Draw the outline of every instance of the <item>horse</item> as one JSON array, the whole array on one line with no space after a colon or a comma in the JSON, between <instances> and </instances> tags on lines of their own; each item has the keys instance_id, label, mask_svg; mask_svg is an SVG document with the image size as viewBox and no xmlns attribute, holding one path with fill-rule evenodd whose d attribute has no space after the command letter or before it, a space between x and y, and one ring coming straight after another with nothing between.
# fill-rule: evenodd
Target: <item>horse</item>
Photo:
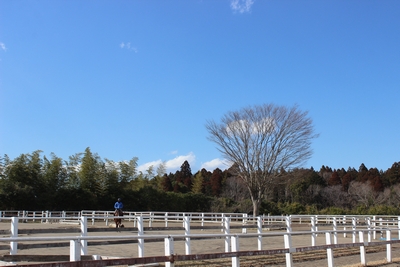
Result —
<instances>
[{"instance_id":1,"label":"horse","mask_svg":"<svg viewBox=\"0 0 400 267\"><path fill-rule=\"evenodd\" d=\"M114 221L117 229L118 228L124 227L122 223L122 218L114 218ZM122 210L117 210L119 209L115 210L114 215L115 216L123 216L123 214Z\"/></svg>"}]
</instances>

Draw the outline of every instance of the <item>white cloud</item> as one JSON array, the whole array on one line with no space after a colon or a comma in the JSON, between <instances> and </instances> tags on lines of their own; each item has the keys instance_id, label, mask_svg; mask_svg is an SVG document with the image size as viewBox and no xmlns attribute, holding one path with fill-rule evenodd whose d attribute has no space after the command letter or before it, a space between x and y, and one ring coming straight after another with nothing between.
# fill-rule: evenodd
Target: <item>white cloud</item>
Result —
<instances>
[{"instance_id":1,"label":"white cloud","mask_svg":"<svg viewBox=\"0 0 400 267\"><path fill-rule=\"evenodd\" d=\"M191 151L189 154L185 155L181 155L174 158L165 162L166 170L167 173L172 172L178 171L186 159L189 163L189 165L194 165L196 157L195 156ZM163 161L159 159L159 160L154 161L143 164L139 166L138 166L137 170L142 172L145 173L147 169L152 165L155 172L157 168Z\"/></svg>"},{"instance_id":2,"label":"white cloud","mask_svg":"<svg viewBox=\"0 0 400 267\"><path fill-rule=\"evenodd\" d=\"M166 161L166 166L167 170L173 169L176 170L180 168L184 162L185 161L187 160L190 165L194 165L195 161L195 156L191 151L189 154L181 156L178 156L173 159Z\"/></svg>"},{"instance_id":3,"label":"white cloud","mask_svg":"<svg viewBox=\"0 0 400 267\"><path fill-rule=\"evenodd\" d=\"M237 12L242 13L250 12L251 10L252 5L254 4L254 0L231 0L231 4L230 5L233 11Z\"/></svg>"},{"instance_id":4,"label":"white cloud","mask_svg":"<svg viewBox=\"0 0 400 267\"><path fill-rule=\"evenodd\" d=\"M184 161L188 161L188 162L191 167L195 165L196 157L192 151L186 155L181 155L177 156L172 159L166 161L162 161L161 159L145 163L137 167L137 171L145 174L149 167L153 166L154 173L156 173L157 169L160 164L164 163L166 168L166 173L175 173L178 169L179 171ZM209 171L214 171L217 167L223 171L227 169L232 165L226 160L217 158L210 161L206 162L201 165L200 169L192 169L193 174L199 170L204 168Z\"/></svg>"},{"instance_id":5,"label":"white cloud","mask_svg":"<svg viewBox=\"0 0 400 267\"><path fill-rule=\"evenodd\" d=\"M231 165L228 161L219 159L220 158L217 158L210 161L206 162L202 164L201 169L203 169L203 168L209 171L212 171L216 169L217 168L221 169L222 171L230 167Z\"/></svg>"},{"instance_id":6,"label":"white cloud","mask_svg":"<svg viewBox=\"0 0 400 267\"><path fill-rule=\"evenodd\" d=\"M0 49L4 51L8 50L7 49L4 43L0 42Z\"/></svg>"},{"instance_id":7,"label":"white cloud","mask_svg":"<svg viewBox=\"0 0 400 267\"><path fill-rule=\"evenodd\" d=\"M136 53L138 52L138 49L137 48L132 46L130 42L124 43L126 42L121 42L120 47L121 49L125 49L133 51Z\"/></svg>"},{"instance_id":8,"label":"white cloud","mask_svg":"<svg viewBox=\"0 0 400 267\"><path fill-rule=\"evenodd\" d=\"M143 172L141 173L145 173L147 169L148 170L150 166L153 166L154 172L157 168L162 162L161 160L155 160L157 161L148 162L139 166L138 166L137 170Z\"/></svg>"}]
</instances>

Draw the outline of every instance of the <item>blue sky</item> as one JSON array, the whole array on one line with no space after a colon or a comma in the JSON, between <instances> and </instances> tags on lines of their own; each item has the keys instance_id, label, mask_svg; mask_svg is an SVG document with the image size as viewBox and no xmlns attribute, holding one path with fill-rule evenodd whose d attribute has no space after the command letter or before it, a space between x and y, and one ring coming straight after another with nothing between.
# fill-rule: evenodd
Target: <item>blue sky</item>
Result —
<instances>
[{"instance_id":1,"label":"blue sky","mask_svg":"<svg viewBox=\"0 0 400 267\"><path fill-rule=\"evenodd\" d=\"M313 143L314 154L304 167L358 168L363 163L369 168L374 167L385 170L400 159L399 89L400 85L400 1L338 0L273 0L175 0L117 1L105 0L93 1L16 0L0 2L0 155L6 154L12 159L21 154L41 150L46 157L52 152L65 160L88 147L102 158L118 161L139 157L140 171L164 161L170 171L178 170L185 159L189 162L193 173L204 167L211 171L218 167L222 168L222 158L215 145L208 140L205 125L208 119L218 121L225 113L252 105L268 103L290 106L298 104L300 109L308 111L319 137Z\"/></svg>"}]
</instances>

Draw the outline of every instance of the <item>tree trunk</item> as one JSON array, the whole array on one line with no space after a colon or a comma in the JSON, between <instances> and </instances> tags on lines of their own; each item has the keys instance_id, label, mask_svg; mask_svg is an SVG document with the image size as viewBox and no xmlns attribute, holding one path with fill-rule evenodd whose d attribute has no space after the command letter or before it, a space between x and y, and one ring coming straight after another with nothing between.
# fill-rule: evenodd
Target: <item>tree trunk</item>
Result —
<instances>
[{"instance_id":1,"label":"tree trunk","mask_svg":"<svg viewBox=\"0 0 400 267\"><path fill-rule=\"evenodd\" d=\"M260 201L261 200L252 198L253 210L253 216L257 216L259 215Z\"/></svg>"}]
</instances>

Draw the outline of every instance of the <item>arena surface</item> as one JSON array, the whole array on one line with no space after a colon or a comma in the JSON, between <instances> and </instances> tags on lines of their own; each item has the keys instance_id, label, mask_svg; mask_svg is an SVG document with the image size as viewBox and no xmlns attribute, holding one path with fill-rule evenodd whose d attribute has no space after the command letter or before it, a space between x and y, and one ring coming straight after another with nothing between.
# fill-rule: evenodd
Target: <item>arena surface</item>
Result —
<instances>
[{"instance_id":1,"label":"arena surface","mask_svg":"<svg viewBox=\"0 0 400 267\"><path fill-rule=\"evenodd\" d=\"M56 261L69 261L69 242L62 241L67 245L61 246L59 241L57 246L52 247L23 249L23 245L28 242L21 242L17 254L20 260L16 264L31 264L38 263L41 255L48 257L52 255ZM131 258L138 257L138 243L111 244L106 242L93 245L88 241L88 255L99 255L103 258L112 258L116 257ZM392 246L392 263L385 263L386 253L386 246L367 247L367 266L377 266L400 267L400 245L396 244ZM312 251L314 252L293 253L294 267L316 267L327 266L326 251ZM279 255L248 257L240 257L241 266L268 266L285 267L285 255ZM224 252L224 239L191 240L192 254L202 254ZM334 250L335 266L360 266L360 257L358 248L352 249L340 249ZM79 229L79 225L74 225L54 223L23 223L19 222L19 229ZM175 262L175 266L231 266L231 258L225 259L183 262ZM136 231L132 230L133 222L124 221L125 230L118 232L114 229L106 232L89 232L88 236L96 236L137 235ZM144 249L144 256L164 256L164 242L145 242ZM274 249L283 248L283 236L263 237L263 249ZM239 243L240 250L257 250L257 238L240 238ZM294 247L304 247L311 246L311 236L293 236L292 242ZM9 264L10 258L9 254L8 243L0 243L0 266ZM184 230L162 231L145 231L145 235L163 235L184 234ZM0 222L1 237L10 237L5 232L9 230L11 226L10 221L5 220ZM174 241L175 254L185 254L184 241ZM191 234L202 233L213 233L222 234L220 229L191 230ZM344 237L339 234L339 243L351 243L351 236ZM89 223L89 228L106 228L105 222L96 222L94 226ZM317 245L325 245L325 236L317 236ZM18 236L55 236L51 233L45 234L27 234ZM57 236L78 236L80 233L62 233ZM294 225L293 231L308 229L307 225L303 225L297 229ZM234 229L230 233L240 233L242 229ZM183 223L176 223L179 228ZM248 232L256 231L248 228ZM157 224L152 223L155 229ZM164 225L159 222L160 227Z\"/></svg>"}]
</instances>

